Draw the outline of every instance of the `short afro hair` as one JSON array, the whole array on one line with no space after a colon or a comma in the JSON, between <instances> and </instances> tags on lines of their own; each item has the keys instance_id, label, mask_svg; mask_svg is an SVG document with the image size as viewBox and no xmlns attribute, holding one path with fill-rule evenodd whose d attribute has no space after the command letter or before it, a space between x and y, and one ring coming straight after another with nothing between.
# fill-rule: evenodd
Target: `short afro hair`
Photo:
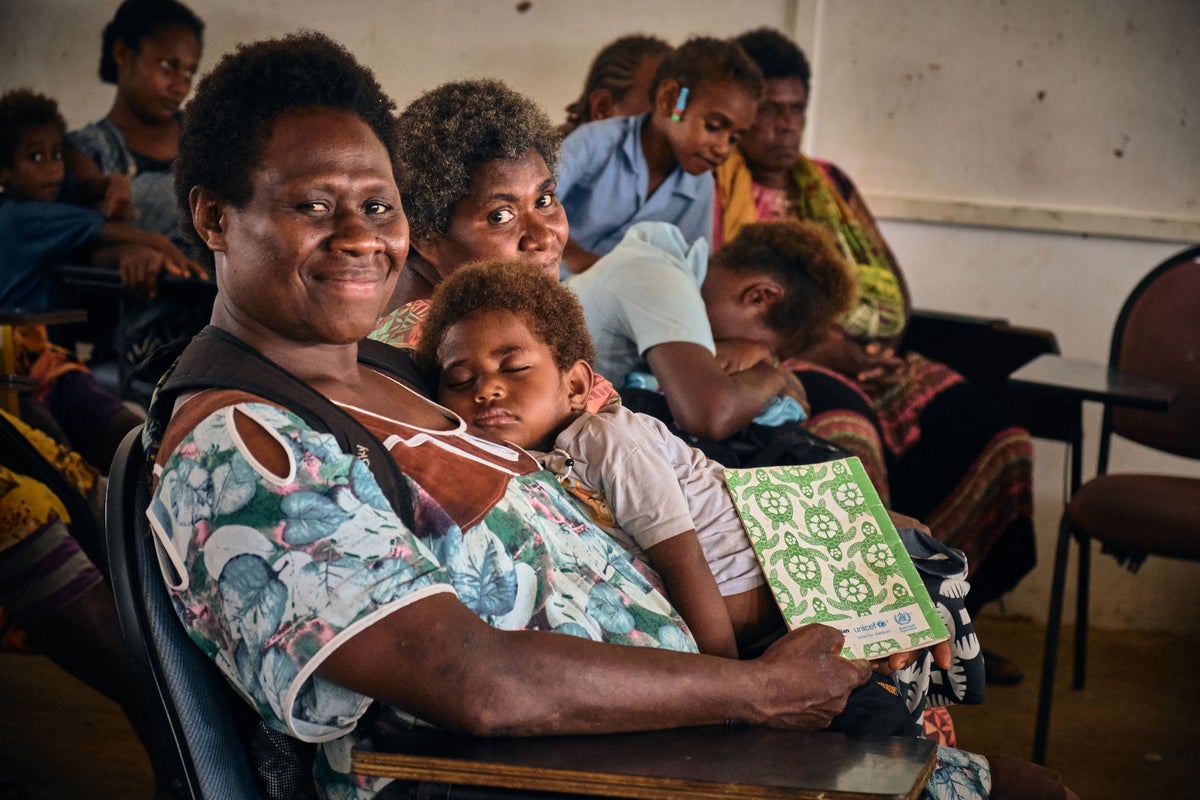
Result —
<instances>
[{"instance_id":1,"label":"short afro hair","mask_svg":"<svg viewBox=\"0 0 1200 800\"><path fill-rule=\"evenodd\" d=\"M447 233L456 205L469 194L472 177L480 167L492 161L520 159L531 147L542 156L552 175L556 171L560 138L546 114L536 103L497 80L477 79L446 83L418 97L401 112L398 119L401 158L406 173L403 200L414 240Z\"/></svg>"},{"instance_id":2,"label":"short afro hair","mask_svg":"<svg viewBox=\"0 0 1200 800\"><path fill-rule=\"evenodd\" d=\"M553 277L547 276L539 267L518 261L484 260L465 265L441 281L434 290L416 355L419 365L433 371L440 367L439 351L446 334L454 324L476 312L510 311L521 317L534 337L548 346L559 369L564 371L580 360L592 363L596 355L587 329L582 307L573 292Z\"/></svg>"},{"instance_id":3,"label":"short afro hair","mask_svg":"<svg viewBox=\"0 0 1200 800\"><path fill-rule=\"evenodd\" d=\"M735 39L749 57L757 64L765 79L794 78L799 79L807 90L810 85L811 72L809 63L803 51L789 38L780 32L767 27L763 27L743 33Z\"/></svg>"},{"instance_id":4,"label":"short afro hair","mask_svg":"<svg viewBox=\"0 0 1200 800\"><path fill-rule=\"evenodd\" d=\"M371 70L359 63L345 47L316 32L301 32L281 38L245 44L228 54L199 82L194 97L184 110L184 122L175 165L175 190L185 229L207 251L196 235L190 216L188 197L192 188L199 186L236 207L243 207L252 197L252 175L276 121L285 114L298 109L323 108L357 115L372 129L388 152L398 181L400 177L394 103L382 89Z\"/></svg>"},{"instance_id":5,"label":"short afro hair","mask_svg":"<svg viewBox=\"0 0 1200 800\"><path fill-rule=\"evenodd\" d=\"M784 291L782 299L771 306L766 321L769 327L785 337L781 355L790 356L823 339L829 327L850 308L856 297L857 285L851 267L841 255L831 234L817 223L787 219L747 224L727 243L713 255L712 262L735 272L753 271L768 274L781 283Z\"/></svg>"},{"instance_id":6,"label":"short afro hair","mask_svg":"<svg viewBox=\"0 0 1200 800\"><path fill-rule=\"evenodd\" d=\"M65 136L66 124L55 100L26 88L19 88L4 93L0 100L0 161L7 167L15 167L15 156L22 139L30 128L41 126L52 126Z\"/></svg>"},{"instance_id":7,"label":"short afro hair","mask_svg":"<svg viewBox=\"0 0 1200 800\"><path fill-rule=\"evenodd\" d=\"M114 84L118 81L118 70L113 51L118 40L135 52L139 51L142 40L151 37L168 28L179 26L187 28L193 33L199 43L203 43L204 23L188 8L176 0L126 0L119 7L103 31L99 75L102 82Z\"/></svg>"},{"instance_id":8,"label":"short afro hair","mask_svg":"<svg viewBox=\"0 0 1200 800\"><path fill-rule=\"evenodd\" d=\"M665 80L673 79L682 87L690 88L693 98L704 83L731 82L742 87L757 99L761 95L763 87L762 72L735 41L708 37L692 37L664 58L657 69L649 91L650 102L655 103L658 86Z\"/></svg>"},{"instance_id":9,"label":"short afro hair","mask_svg":"<svg viewBox=\"0 0 1200 800\"><path fill-rule=\"evenodd\" d=\"M599 89L608 89L615 103L620 103L632 88L635 74L647 59L660 60L672 51L671 45L656 36L630 34L612 41L598 52L591 64L580 96L566 108L568 118L563 133L569 133L580 125L592 121L590 97L593 92Z\"/></svg>"}]
</instances>

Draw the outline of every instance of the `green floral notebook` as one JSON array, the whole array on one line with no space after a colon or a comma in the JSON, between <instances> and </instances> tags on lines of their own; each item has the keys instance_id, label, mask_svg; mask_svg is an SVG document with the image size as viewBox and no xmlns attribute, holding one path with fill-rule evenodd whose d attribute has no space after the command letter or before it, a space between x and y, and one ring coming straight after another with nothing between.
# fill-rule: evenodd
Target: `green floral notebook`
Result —
<instances>
[{"instance_id":1,"label":"green floral notebook","mask_svg":"<svg viewBox=\"0 0 1200 800\"><path fill-rule=\"evenodd\" d=\"M845 635L844 657L874 659L947 640L950 635L934 606L881 501L857 457L811 465L725 470L725 479L774 596L790 629L816 622L839 628Z\"/></svg>"}]
</instances>

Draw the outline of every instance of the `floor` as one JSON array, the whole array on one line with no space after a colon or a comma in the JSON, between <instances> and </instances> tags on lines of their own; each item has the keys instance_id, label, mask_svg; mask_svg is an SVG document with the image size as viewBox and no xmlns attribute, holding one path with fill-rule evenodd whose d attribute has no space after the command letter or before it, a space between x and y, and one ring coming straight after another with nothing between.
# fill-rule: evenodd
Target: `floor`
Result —
<instances>
[{"instance_id":1,"label":"floor","mask_svg":"<svg viewBox=\"0 0 1200 800\"><path fill-rule=\"evenodd\" d=\"M1069 654L1062 650L1048 761L1083 800L1126 800L1130 798L1179 798L1200 796L1192 787L1196 765L1200 762L1200 684L1189 668L1200 662L1200 641L1178 641L1169 634L1094 631L1091 640L1089 684L1080 693L1069 688ZM85 796L94 800L126 800L152 797L150 766L116 706L81 686L40 656L2 653L0 661L0 800L55 800ZM961 746L981 753L1000 752L1029 757L1043 629L1032 621L988 615L976 626L987 646L1016 660L1026 669L1028 678L1016 687L989 687L988 703L979 707L959 707L954 713Z\"/></svg>"}]
</instances>

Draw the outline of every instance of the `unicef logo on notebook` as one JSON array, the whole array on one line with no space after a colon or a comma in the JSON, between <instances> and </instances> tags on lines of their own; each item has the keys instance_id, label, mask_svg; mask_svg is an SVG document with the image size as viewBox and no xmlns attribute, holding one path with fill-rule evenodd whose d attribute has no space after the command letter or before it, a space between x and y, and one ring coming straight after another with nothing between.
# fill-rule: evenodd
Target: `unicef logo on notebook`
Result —
<instances>
[{"instance_id":1,"label":"unicef logo on notebook","mask_svg":"<svg viewBox=\"0 0 1200 800\"><path fill-rule=\"evenodd\" d=\"M907 612L902 611L896 614L894 617L895 622L900 625L906 625L910 623L912 619L911 615Z\"/></svg>"}]
</instances>

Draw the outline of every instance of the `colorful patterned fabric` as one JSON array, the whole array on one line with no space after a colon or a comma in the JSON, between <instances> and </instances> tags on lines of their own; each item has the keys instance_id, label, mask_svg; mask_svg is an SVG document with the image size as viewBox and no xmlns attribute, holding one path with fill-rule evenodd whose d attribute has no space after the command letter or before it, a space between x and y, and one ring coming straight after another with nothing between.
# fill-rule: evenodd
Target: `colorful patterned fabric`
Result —
<instances>
[{"instance_id":1,"label":"colorful patterned fabric","mask_svg":"<svg viewBox=\"0 0 1200 800\"><path fill-rule=\"evenodd\" d=\"M421 332L421 327L429 312L430 300L414 300L399 307L380 318L368 338L397 347L415 349L419 343Z\"/></svg>"},{"instance_id":2,"label":"colorful patterned fabric","mask_svg":"<svg viewBox=\"0 0 1200 800\"><path fill-rule=\"evenodd\" d=\"M925 738L947 747L957 747L956 733L952 717L948 709L944 707L927 707L923 713L921 735Z\"/></svg>"},{"instance_id":3,"label":"colorful patterned fabric","mask_svg":"<svg viewBox=\"0 0 1200 800\"><path fill-rule=\"evenodd\" d=\"M862 224L830 181L819 163L798 154L791 176L796 192L793 200L796 217L817 222L834 234L840 251L856 270L858 281L858 302L840 322L850 337L862 339L890 338L899 335L906 325L905 299L895 273L888 262L887 255L866 233Z\"/></svg>"},{"instance_id":4,"label":"colorful patterned fabric","mask_svg":"<svg viewBox=\"0 0 1200 800\"><path fill-rule=\"evenodd\" d=\"M0 604L22 624L26 624L70 604L89 588L103 579L98 570L84 555L67 527L70 517L60 498L44 483L0 465ZM37 451L79 489L99 512L97 497L103 494L103 479L77 454L62 447L48 437L1 410L4 421L16 428Z\"/></svg>"},{"instance_id":5,"label":"colorful patterned fabric","mask_svg":"<svg viewBox=\"0 0 1200 800\"><path fill-rule=\"evenodd\" d=\"M347 408L376 434L393 429L386 442L411 483L416 501L417 531L406 531L367 468L354 457L341 452L332 436L313 432L299 417L266 403L248 402L220 409L199 421L161 463L149 517L170 566L165 576L187 630L265 720L299 738L325 743L316 774L327 797L370 798L386 782L349 774L350 748L372 731L359 721L372 701L314 676L318 664L348 636L406 605L438 592L453 592L485 621L501 629L553 631L606 642L696 651L686 626L611 540L586 521L547 471L521 474L515 451L466 436L465 425L441 435ZM473 513L469 507L438 502L464 483L448 484L444 472L491 471L502 494L475 526L459 526L454 517ZM288 451L295 469L284 479L263 473L232 425L235 408L275 435Z\"/></svg>"},{"instance_id":6,"label":"colorful patterned fabric","mask_svg":"<svg viewBox=\"0 0 1200 800\"><path fill-rule=\"evenodd\" d=\"M49 341L46 325L21 325L13 327L13 333L17 374L28 376L37 381L37 385L32 394L40 400L44 400L50 392L56 379L68 372L75 371L87 371L86 366L75 359L68 350Z\"/></svg>"},{"instance_id":7,"label":"colorful patterned fabric","mask_svg":"<svg viewBox=\"0 0 1200 800\"><path fill-rule=\"evenodd\" d=\"M970 800L989 797L992 786L991 772L988 760L983 756L961 750L939 745L933 772L928 783L920 796L921 800Z\"/></svg>"}]
</instances>

